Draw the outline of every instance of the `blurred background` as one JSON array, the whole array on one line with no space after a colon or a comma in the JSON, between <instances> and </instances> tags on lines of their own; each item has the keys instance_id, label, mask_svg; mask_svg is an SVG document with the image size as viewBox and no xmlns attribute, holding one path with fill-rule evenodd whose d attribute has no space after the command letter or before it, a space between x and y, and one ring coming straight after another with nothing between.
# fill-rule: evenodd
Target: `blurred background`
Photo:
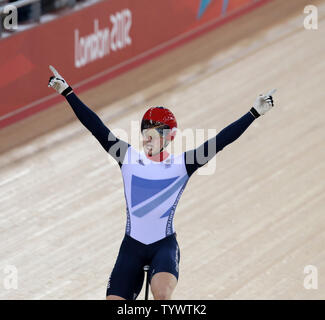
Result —
<instances>
[{"instance_id":1,"label":"blurred background","mask_svg":"<svg viewBox=\"0 0 325 320\"><path fill-rule=\"evenodd\" d=\"M181 252L179 283L173 297L177 299L323 299L325 295L325 215L324 81L325 73L325 0L111 0L107 1L45 0L0 1L0 299L104 299L109 275L113 267L124 232L126 220L123 184L119 168L78 121L66 101L47 86L51 74L48 65L53 65L68 82L83 101L100 116L104 123L120 137L131 142L132 121L139 121L148 106L163 105L171 109L177 118L180 131L187 129L204 129L207 138L209 129L219 131L248 111L259 94L277 88L274 109L254 122L242 136L215 157L208 174L205 167L192 177L181 198L175 216L175 225ZM18 19L15 27L6 8L10 4L18 8ZM176 154L186 150L181 132L175 139Z\"/></svg>"}]
</instances>

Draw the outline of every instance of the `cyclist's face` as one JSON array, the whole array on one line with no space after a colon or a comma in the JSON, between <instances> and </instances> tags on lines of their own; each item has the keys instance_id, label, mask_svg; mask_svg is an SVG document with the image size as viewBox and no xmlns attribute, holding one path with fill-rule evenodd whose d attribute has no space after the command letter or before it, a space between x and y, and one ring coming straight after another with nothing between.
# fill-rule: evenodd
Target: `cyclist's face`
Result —
<instances>
[{"instance_id":1,"label":"cyclist's face","mask_svg":"<svg viewBox=\"0 0 325 320\"><path fill-rule=\"evenodd\" d=\"M143 139L143 145L144 151L147 155L152 156L159 154L164 146L164 139L155 128L151 128L149 129L145 129L142 131Z\"/></svg>"}]
</instances>

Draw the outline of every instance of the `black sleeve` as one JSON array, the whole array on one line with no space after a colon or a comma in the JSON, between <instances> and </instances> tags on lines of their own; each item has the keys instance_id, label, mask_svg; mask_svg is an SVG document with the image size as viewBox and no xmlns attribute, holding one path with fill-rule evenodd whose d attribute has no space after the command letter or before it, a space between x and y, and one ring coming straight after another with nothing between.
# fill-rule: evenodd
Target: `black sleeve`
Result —
<instances>
[{"instance_id":1,"label":"black sleeve","mask_svg":"<svg viewBox=\"0 0 325 320\"><path fill-rule=\"evenodd\" d=\"M82 102L74 93L72 93L68 95L67 94L66 98L73 110L76 115L82 124L92 133L102 146L118 163L121 166L126 152L129 146L129 144L117 138L104 124L97 115Z\"/></svg>"},{"instance_id":2,"label":"black sleeve","mask_svg":"<svg viewBox=\"0 0 325 320\"><path fill-rule=\"evenodd\" d=\"M238 120L229 125L220 132L214 137L208 140L200 146L198 148L185 152L185 162L188 175L191 176L197 169L201 167L214 157L214 156L226 146L234 141L242 135L242 134L250 125L255 119L251 112L248 112Z\"/></svg>"}]
</instances>

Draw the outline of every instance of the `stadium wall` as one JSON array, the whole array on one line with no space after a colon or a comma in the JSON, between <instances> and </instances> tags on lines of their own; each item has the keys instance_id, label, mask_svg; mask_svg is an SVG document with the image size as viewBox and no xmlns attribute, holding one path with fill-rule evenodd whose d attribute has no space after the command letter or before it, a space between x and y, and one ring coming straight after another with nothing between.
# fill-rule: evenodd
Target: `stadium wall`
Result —
<instances>
[{"instance_id":1,"label":"stadium wall","mask_svg":"<svg viewBox=\"0 0 325 320\"><path fill-rule=\"evenodd\" d=\"M58 18L50 22L42 24L28 30L17 33L0 41L0 129L33 114L47 108L60 101L60 97L47 87L47 81L51 74L47 65L51 64L61 72L72 87L79 93L110 79L202 34L231 20L238 17L271 0L124 0L110 0L100 2L86 8Z\"/></svg>"}]
</instances>

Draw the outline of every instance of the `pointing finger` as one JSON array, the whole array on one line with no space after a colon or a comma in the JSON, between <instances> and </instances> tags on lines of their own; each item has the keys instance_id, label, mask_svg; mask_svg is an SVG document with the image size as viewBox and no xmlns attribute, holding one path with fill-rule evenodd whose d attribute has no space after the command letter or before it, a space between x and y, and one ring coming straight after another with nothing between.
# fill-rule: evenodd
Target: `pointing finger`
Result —
<instances>
[{"instance_id":1,"label":"pointing finger","mask_svg":"<svg viewBox=\"0 0 325 320\"><path fill-rule=\"evenodd\" d=\"M273 89L269 91L266 95L267 96L271 96L275 94L277 90L278 89Z\"/></svg>"},{"instance_id":2,"label":"pointing finger","mask_svg":"<svg viewBox=\"0 0 325 320\"><path fill-rule=\"evenodd\" d=\"M60 76L56 69L52 66L50 65L49 67L52 72L53 73L55 77L59 77Z\"/></svg>"}]
</instances>

